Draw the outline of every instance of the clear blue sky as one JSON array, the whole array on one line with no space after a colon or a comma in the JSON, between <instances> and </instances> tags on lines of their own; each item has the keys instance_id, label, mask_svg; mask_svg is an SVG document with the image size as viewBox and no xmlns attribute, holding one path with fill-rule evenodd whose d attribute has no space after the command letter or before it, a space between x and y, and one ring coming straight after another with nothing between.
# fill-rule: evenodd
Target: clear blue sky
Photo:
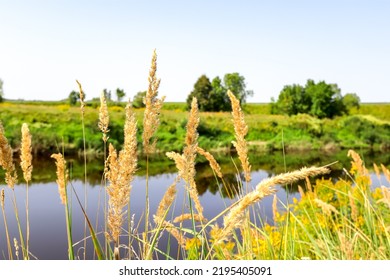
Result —
<instances>
[{"instance_id":1,"label":"clear blue sky","mask_svg":"<svg viewBox=\"0 0 390 280\"><path fill-rule=\"evenodd\" d=\"M309 1L304 0L232 1L221 0L173 1L70 0L44 1L0 0L0 77L4 82L5 98L18 99L60 100L67 97L70 91L77 89L75 78L82 83L88 99L99 96L104 87L113 91L118 87L124 89L129 97L147 88L147 76L153 49L158 53L158 75L161 79L160 95L165 95L168 101L184 101L199 76L205 74L211 79L218 75L222 77L225 73L238 72L245 77L247 88L255 92L249 102L269 102L271 97L277 97L284 84L305 84L307 79L324 80L329 83L337 83L343 94L351 92L357 93L363 102L390 102L390 1L369 1L347 0Z\"/></svg>"}]
</instances>

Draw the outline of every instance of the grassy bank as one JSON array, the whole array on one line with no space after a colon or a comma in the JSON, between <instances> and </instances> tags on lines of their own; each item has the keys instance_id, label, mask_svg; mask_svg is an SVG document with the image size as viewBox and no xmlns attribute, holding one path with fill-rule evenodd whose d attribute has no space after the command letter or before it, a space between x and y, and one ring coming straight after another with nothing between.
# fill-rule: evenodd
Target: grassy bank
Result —
<instances>
[{"instance_id":1,"label":"grassy bank","mask_svg":"<svg viewBox=\"0 0 390 280\"><path fill-rule=\"evenodd\" d=\"M250 149L261 151L279 150L283 147L288 150L311 150L358 149L388 150L390 146L390 104L363 104L358 111L354 111L352 115L340 117L332 120L326 119L320 120L307 115L288 116L276 115L269 115L269 104L247 104L244 108L246 115L246 121L250 127L247 139L249 143ZM63 142L67 154L76 154L83 149L82 132L80 121L81 115L78 107L71 107L66 104L37 102L15 103L4 102L0 106L0 119L6 128L6 135L13 147L20 147L20 128L23 122L30 123L30 129L35 136L33 140L33 149L35 153L48 153L61 151ZM183 147L183 141L186 131L187 115L185 103L166 103L163 108L160 116L161 124L156 135L159 140L157 144L157 152L180 151ZM230 118L230 113L200 113L199 138L200 146L208 150L216 151L221 150L228 151L232 149L233 131ZM87 149L92 152L102 152L101 139L97 123L99 109L93 103L86 107L85 116L85 123L87 143ZM110 117L110 133L113 144L118 145L123 142L123 136L122 129L124 122L123 114L124 108L123 104L113 104L109 107ZM143 109L136 109L135 113L137 121L138 131L142 131L142 123ZM141 133L136 136L141 141Z\"/></svg>"},{"instance_id":2,"label":"grassy bank","mask_svg":"<svg viewBox=\"0 0 390 280\"><path fill-rule=\"evenodd\" d=\"M176 180L167 190L160 202L157 212L142 218L146 220L148 226L145 230L131 222L131 214L125 212L131 197L129 183L121 181L130 174L127 156L136 161L135 152L127 151L133 144L125 146L118 154L112 147L104 173L109 180L102 184L109 196L108 209L102 212L108 216L105 234L98 236L86 214L89 230L85 238L91 238L97 259L151 259L155 258L172 259L237 259L242 260L265 259L333 259L390 259L390 198L389 189L383 185L390 183L390 172L385 165L373 165L379 179L379 185L372 184L364 162L355 151L348 152L351 163L342 163L348 178L334 182L323 176L329 172L329 166L305 168L271 177L259 182L252 182L250 176L251 166L245 146L245 134L241 128L246 126L238 113L233 122L229 114L199 114L210 127L233 133L239 155L232 169L237 176L230 178L229 171L219 174L219 165L208 158L211 167L202 165L212 173L217 185L214 191L228 196L231 184L237 191L237 195L223 211L211 219L206 220L198 198L199 192L207 183L195 177L195 157L201 157L201 152L196 148L207 142L201 139L210 129L198 125L198 114L194 103L191 113L163 111L161 119L162 128L171 130L169 136L182 129L185 138L183 152L170 154L178 170L178 175L185 183L184 187L188 198L184 203L182 215L175 217L171 214L177 191ZM59 126L52 122L54 117L68 118L67 126L77 128L79 109L55 106L43 114L50 123L33 122L40 110L33 116L29 111L29 105L19 105L20 116L31 121L31 127L39 123L39 129L31 132L33 140L41 129L56 133ZM84 258L72 250L77 241L72 239L71 226L72 209L68 203L68 191L71 187L66 170L68 166L62 159L62 155L57 155L57 181L64 206L68 231L68 251L70 259ZM128 127L136 124L129 110L125 119L121 107L111 107L112 115L117 120L124 118L127 124L117 130L125 131L126 143L134 143L140 135L131 134ZM294 182L301 195L301 199L285 204L276 198L277 185L285 186L287 190ZM18 221L22 255L15 254L8 245L8 259L30 258L34 252L28 252L28 239L24 224ZM273 220L260 219L260 202L265 197L274 195ZM288 128L288 121L295 125L301 123L306 126L310 121L307 116L298 116L294 119L280 116L268 116L278 122L275 127L283 125ZM12 178L12 168L6 164L12 161L7 142L1 128L2 158L1 163ZM159 239L166 235L178 246L178 252L162 251L158 246ZM93 117L98 115L93 109L87 109L85 115L86 130L93 133ZM16 208L16 197L2 196L2 213L5 221L4 199L15 199L15 213L28 209ZM274 164L284 167L287 158L274 157ZM262 115L250 114L246 118L254 127L258 125L254 118ZM148 178L150 167L147 163L138 165ZM103 172L87 165L89 174ZM140 124L143 110L137 110L136 115ZM111 143L120 143L110 133ZM98 140L102 146L101 135L97 130ZM338 121L351 121L351 116ZM13 108L9 104L5 107L10 112ZM371 121L373 117L357 117L365 119ZM10 244L10 238L7 234L4 238ZM183 118L189 119L190 126ZM145 213L149 210L146 202ZM128 229L122 228L127 223ZM62 109L64 114L58 114Z\"/></svg>"}]
</instances>

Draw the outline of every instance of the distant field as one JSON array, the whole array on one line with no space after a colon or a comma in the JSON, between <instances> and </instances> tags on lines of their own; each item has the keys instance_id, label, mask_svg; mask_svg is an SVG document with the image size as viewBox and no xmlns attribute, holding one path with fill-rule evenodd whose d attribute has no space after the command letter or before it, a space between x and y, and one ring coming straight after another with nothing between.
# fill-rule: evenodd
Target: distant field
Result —
<instances>
[{"instance_id":1,"label":"distant field","mask_svg":"<svg viewBox=\"0 0 390 280\"><path fill-rule=\"evenodd\" d=\"M252 149L272 150L284 148L302 150L313 149L356 148L368 148L378 150L388 149L390 145L390 103L364 104L350 116L339 117L332 120L320 120L307 115L290 116L274 115L269 114L270 105L263 103L251 103L243 106L249 130L247 137ZM34 148L36 152L45 152L60 151L63 144L68 153L77 153L82 147L82 136L80 110L78 106L72 107L63 102L20 101L16 102L5 102L0 104L0 118L6 130L6 135L14 147L18 147L20 143L20 128L23 122L28 123L33 136ZM161 124L157 133L158 140L157 147L160 152L164 152L172 150L179 151L183 148L188 113L184 102L166 102L163 107L161 115ZM230 112L219 112L215 113L201 113L201 122L198 130L200 135L199 142L203 148L211 150L228 150L232 149L233 131ZM99 108L99 104L89 102L85 115L87 146L90 151L102 151L101 134L97 127ZM123 143L124 103L112 102L109 107L110 119L110 139L114 145L118 146ZM138 136L141 144L143 109L134 109L138 120L139 132Z\"/></svg>"}]
</instances>

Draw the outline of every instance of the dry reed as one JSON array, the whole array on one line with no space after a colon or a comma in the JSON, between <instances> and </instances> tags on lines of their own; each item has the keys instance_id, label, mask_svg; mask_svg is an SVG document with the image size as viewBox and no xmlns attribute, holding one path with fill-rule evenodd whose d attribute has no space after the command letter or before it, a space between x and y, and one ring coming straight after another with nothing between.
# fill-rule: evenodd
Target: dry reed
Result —
<instances>
[{"instance_id":1,"label":"dry reed","mask_svg":"<svg viewBox=\"0 0 390 280\"><path fill-rule=\"evenodd\" d=\"M351 161L352 166L352 170L356 170L359 175L369 177L369 175L368 171L365 167L363 162L359 154L352 150L349 150L347 155L353 159L353 161Z\"/></svg>"},{"instance_id":2,"label":"dry reed","mask_svg":"<svg viewBox=\"0 0 390 280\"><path fill-rule=\"evenodd\" d=\"M110 185L107 188L107 192L109 196L108 223L108 227L109 231L108 236L115 244L116 248L119 244L119 236L121 232L121 227L123 223L123 217L126 212L124 209L127 205L130 199L131 185L137 165L137 161L136 122L134 114L131 110L130 104L128 104L126 108L126 118L124 132L125 137L123 147L118 156L117 152L111 143L109 146L109 153L105 174L106 178L110 181Z\"/></svg>"},{"instance_id":3,"label":"dry reed","mask_svg":"<svg viewBox=\"0 0 390 280\"><path fill-rule=\"evenodd\" d=\"M352 195L351 191L348 191L349 202L351 209L351 217L354 222L356 222L358 218L359 212L359 211L355 203L353 195Z\"/></svg>"},{"instance_id":4,"label":"dry reed","mask_svg":"<svg viewBox=\"0 0 390 280\"><path fill-rule=\"evenodd\" d=\"M109 131L108 127L109 125L109 117L106 99L104 93L101 93L100 99L100 103L99 118L98 126L100 130L103 134L102 138L104 142L105 143L106 143L109 137L107 135Z\"/></svg>"},{"instance_id":5,"label":"dry reed","mask_svg":"<svg viewBox=\"0 0 390 280\"><path fill-rule=\"evenodd\" d=\"M209 162L210 166L215 173L219 178L222 178L222 174L220 166L215 159L210 153L199 147L197 147L197 152L201 155L205 157Z\"/></svg>"},{"instance_id":6,"label":"dry reed","mask_svg":"<svg viewBox=\"0 0 390 280\"><path fill-rule=\"evenodd\" d=\"M165 96L160 99L157 98L158 90L160 83L160 79L157 79L156 73L157 69L157 55L154 49L148 80L149 84L146 95L144 99L145 109L144 113L143 126L143 136L142 134L143 141L143 145L144 153L148 155L155 152L155 148L157 139L152 139L153 136L157 129L159 125L159 119L160 111L162 107Z\"/></svg>"},{"instance_id":7,"label":"dry reed","mask_svg":"<svg viewBox=\"0 0 390 280\"><path fill-rule=\"evenodd\" d=\"M31 150L32 152L31 139L31 135L27 124L23 123L21 131L22 132L21 151L21 162L20 164L23 172L23 176L26 182L26 239L26 250L28 253L29 249L30 230L29 219L29 185L28 185L31 180L33 166L32 165L32 157Z\"/></svg>"},{"instance_id":8,"label":"dry reed","mask_svg":"<svg viewBox=\"0 0 390 280\"><path fill-rule=\"evenodd\" d=\"M76 82L78 85L79 89L80 105L81 111L83 115L85 112L85 94L82 88L82 85L81 84L77 79Z\"/></svg>"},{"instance_id":9,"label":"dry reed","mask_svg":"<svg viewBox=\"0 0 390 280\"><path fill-rule=\"evenodd\" d=\"M26 182L28 182L31 180L32 168L33 170L32 161L32 157L31 150L32 152L31 139L31 135L27 124L23 123L21 131L22 131L21 152L21 162L20 164L23 171L23 175Z\"/></svg>"},{"instance_id":10,"label":"dry reed","mask_svg":"<svg viewBox=\"0 0 390 280\"><path fill-rule=\"evenodd\" d=\"M57 171L56 172L57 178L56 182L58 186L58 189L60 197L62 204L66 205L67 204L66 193L66 182L68 178L67 179L68 176L66 168L66 162L62 154L58 153L59 154L53 154L50 156L56 160Z\"/></svg>"},{"instance_id":11,"label":"dry reed","mask_svg":"<svg viewBox=\"0 0 390 280\"><path fill-rule=\"evenodd\" d=\"M322 212L327 216L329 216L333 213L337 214L339 213L337 209L334 206L327 203L320 199L316 198L315 197L314 201L317 205L317 206L321 208Z\"/></svg>"},{"instance_id":12,"label":"dry reed","mask_svg":"<svg viewBox=\"0 0 390 280\"><path fill-rule=\"evenodd\" d=\"M154 220L156 224L160 224L165 218L167 212L176 198L176 185L178 180L175 180L173 184L169 186L158 206L156 213L154 217Z\"/></svg>"},{"instance_id":13,"label":"dry reed","mask_svg":"<svg viewBox=\"0 0 390 280\"><path fill-rule=\"evenodd\" d=\"M207 219L197 214L192 215L188 213L187 214L183 214L174 218L173 223L180 223L186 220L193 220L198 222L207 223Z\"/></svg>"},{"instance_id":14,"label":"dry reed","mask_svg":"<svg viewBox=\"0 0 390 280\"><path fill-rule=\"evenodd\" d=\"M5 181L10 188L14 190L14 187L17 182L17 175L14 163L13 162L13 151L11 147L8 142L7 138L5 137L5 133L4 128L1 122L0 123L0 166L2 166L5 171Z\"/></svg>"},{"instance_id":15,"label":"dry reed","mask_svg":"<svg viewBox=\"0 0 390 280\"><path fill-rule=\"evenodd\" d=\"M12 250L10 239L10 237L8 229L8 225L6 216L5 211L5 191L3 188L1 191L1 205L3 217L4 224L6 235L7 245L8 255L8 259L11 260L13 259Z\"/></svg>"},{"instance_id":16,"label":"dry reed","mask_svg":"<svg viewBox=\"0 0 390 280\"><path fill-rule=\"evenodd\" d=\"M196 187L195 178L196 173L195 166L195 161L197 153L198 143L198 135L197 128L199 124L199 114L197 102L197 98L193 98L191 104L191 108L188 121L186 128L186 135L185 142L186 144L183 151L184 164L183 179L186 183L187 189L191 198L195 204L195 208L200 216L201 220L203 219L203 208L199 200L199 195Z\"/></svg>"},{"instance_id":17,"label":"dry reed","mask_svg":"<svg viewBox=\"0 0 390 280\"><path fill-rule=\"evenodd\" d=\"M246 182L251 181L251 176L250 172L251 168L248 158L248 150L247 143L245 137L248 132L248 127L245 122L243 113L241 109L239 101L229 89L228 91L228 95L230 99L232 106L232 112L235 135L236 141L231 141L236 149L243 168Z\"/></svg>"},{"instance_id":18,"label":"dry reed","mask_svg":"<svg viewBox=\"0 0 390 280\"><path fill-rule=\"evenodd\" d=\"M386 168L382 163L381 166L383 173L385 176L388 182L390 183L390 170Z\"/></svg>"},{"instance_id":19,"label":"dry reed","mask_svg":"<svg viewBox=\"0 0 390 280\"><path fill-rule=\"evenodd\" d=\"M275 185L282 185L289 184L296 181L301 180L309 176L315 176L328 173L331 171L325 167L311 167L309 168L303 168L300 170L279 175L266 179L262 181L257 185L255 190L247 194L242 198L238 202L228 213L224 218L224 227L219 236L215 239L217 243L227 239L230 235L233 229L236 228L242 224L245 210L251 205L276 192Z\"/></svg>"},{"instance_id":20,"label":"dry reed","mask_svg":"<svg viewBox=\"0 0 390 280\"><path fill-rule=\"evenodd\" d=\"M273 217L274 222L275 222L278 215L277 202L278 199L276 194L274 194L273 199L272 207Z\"/></svg>"}]
</instances>

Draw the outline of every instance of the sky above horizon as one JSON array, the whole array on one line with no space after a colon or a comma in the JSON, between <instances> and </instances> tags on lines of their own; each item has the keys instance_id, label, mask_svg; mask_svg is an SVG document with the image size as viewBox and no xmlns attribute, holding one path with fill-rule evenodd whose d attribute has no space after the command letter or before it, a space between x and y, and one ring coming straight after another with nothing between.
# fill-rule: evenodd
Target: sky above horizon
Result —
<instances>
[{"instance_id":1,"label":"sky above horizon","mask_svg":"<svg viewBox=\"0 0 390 280\"><path fill-rule=\"evenodd\" d=\"M4 97L8 99L43 100L60 100L66 98L72 90L77 90L76 79L80 81L88 99L100 96L101 91L105 88L114 92L116 88L124 89L130 99L139 91L146 90L148 74L152 53L156 48L158 66L157 75L161 80L159 95L165 95L167 101L185 101L198 78L205 73L212 80L216 75L222 77L227 73L237 72L244 76L248 90L254 90L254 96L249 98L247 102L269 102L272 97L277 98L284 85L297 84L304 85L308 79L337 83L343 94L354 93L360 96L362 102L390 102L390 89L387 85L390 69L390 1L331 0L327 1L292 0L258 1L201 0L195 1L149 1L99 0L93 1L75 0L32 1L24 0L0 1L0 78L3 82Z\"/></svg>"}]
</instances>

